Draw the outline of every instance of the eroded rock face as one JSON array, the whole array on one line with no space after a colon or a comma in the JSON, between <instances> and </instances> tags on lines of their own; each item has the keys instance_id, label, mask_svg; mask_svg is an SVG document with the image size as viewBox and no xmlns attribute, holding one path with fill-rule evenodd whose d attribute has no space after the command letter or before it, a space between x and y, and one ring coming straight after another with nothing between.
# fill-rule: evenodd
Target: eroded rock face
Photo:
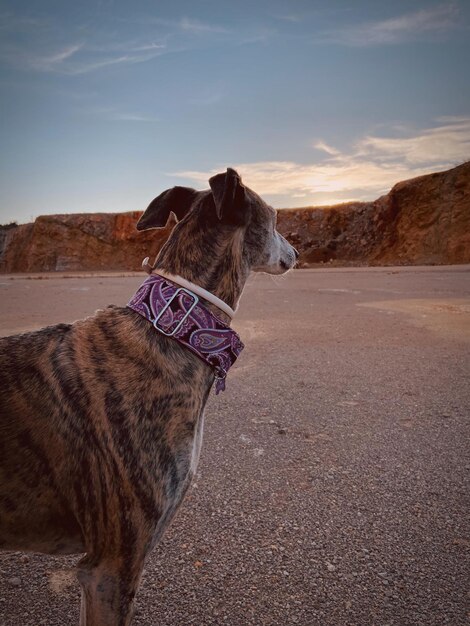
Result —
<instances>
[{"instance_id":1,"label":"eroded rock face","mask_svg":"<svg viewBox=\"0 0 470 626\"><path fill-rule=\"evenodd\" d=\"M278 219L279 229L301 252L301 262L308 264L331 261L337 264L389 265L394 264L448 264L470 262L470 162L449 170L397 183L388 194L373 202L361 203L350 203L324 208L309 208L280 211Z\"/></svg>"},{"instance_id":2,"label":"eroded rock face","mask_svg":"<svg viewBox=\"0 0 470 626\"><path fill-rule=\"evenodd\" d=\"M135 227L141 212L101 213L40 216L31 224L22 225L6 230L2 250L0 234L0 270L4 272L16 272L98 270L139 270L143 257L155 255L169 234L170 229L155 230L138 232Z\"/></svg>"},{"instance_id":3,"label":"eroded rock face","mask_svg":"<svg viewBox=\"0 0 470 626\"><path fill-rule=\"evenodd\" d=\"M470 263L470 162L447 171L400 182L386 195L373 202L354 202L329 207L280 210L278 214L278 229L300 251L300 266L309 266L321 263L344 265L439 264ZM134 228L141 212L103 213L40 216L31 224L0 227L0 272L129 270L139 270L144 256L154 257L169 234L170 228L139 232Z\"/></svg>"}]
</instances>

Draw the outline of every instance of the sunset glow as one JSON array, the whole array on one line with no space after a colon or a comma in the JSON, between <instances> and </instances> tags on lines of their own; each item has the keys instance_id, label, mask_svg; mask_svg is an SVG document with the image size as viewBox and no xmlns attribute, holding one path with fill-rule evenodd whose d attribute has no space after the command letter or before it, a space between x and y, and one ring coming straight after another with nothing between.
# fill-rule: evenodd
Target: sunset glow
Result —
<instances>
[{"instance_id":1,"label":"sunset glow","mask_svg":"<svg viewBox=\"0 0 470 626\"><path fill-rule=\"evenodd\" d=\"M147 0L135 5L118 0L73 4L8 0L3 4L0 52L0 83L2 87L2 164L0 178L0 222L27 221L42 213L139 210L161 191L176 184L207 188L209 176L230 166L239 169L245 182L278 208L375 199L400 180L448 168L470 159L470 82L463 77L468 73L470 4L462 2L369 3L338 0L329 4L299 0L292 3L270 2L226 4L213 1L198 3L178 0L169 6Z\"/></svg>"}]
</instances>

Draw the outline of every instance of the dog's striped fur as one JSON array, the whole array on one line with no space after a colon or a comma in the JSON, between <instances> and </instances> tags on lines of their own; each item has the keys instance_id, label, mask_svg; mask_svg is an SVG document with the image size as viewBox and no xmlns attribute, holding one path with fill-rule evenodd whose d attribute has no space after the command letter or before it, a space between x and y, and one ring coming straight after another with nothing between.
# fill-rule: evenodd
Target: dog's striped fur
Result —
<instances>
[{"instance_id":1,"label":"dog's striped fur","mask_svg":"<svg viewBox=\"0 0 470 626\"><path fill-rule=\"evenodd\" d=\"M214 378L212 370L196 356L173 340L158 333L147 321L129 309L113 306L97 312L94 316L70 325L64 324L0 339L0 548L38 551L52 554L87 553L78 565L78 578L82 587L81 626L124 626L130 624L133 601L147 554L163 533L182 500L197 465L202 436L204 407ZM199 192L178 187L163 193L151 204L139 222L138 228L164 226L171 210L181 219L157 259L157 267L196 282L235 307L251 268L258 266L265 270L272 256L273 241L281 241L274 229L274 211L244 185L232 169L211 179L211 191ZM271 270L277 274L293 266L296 254L286 241Z\"/></svg>"}]
</instances>

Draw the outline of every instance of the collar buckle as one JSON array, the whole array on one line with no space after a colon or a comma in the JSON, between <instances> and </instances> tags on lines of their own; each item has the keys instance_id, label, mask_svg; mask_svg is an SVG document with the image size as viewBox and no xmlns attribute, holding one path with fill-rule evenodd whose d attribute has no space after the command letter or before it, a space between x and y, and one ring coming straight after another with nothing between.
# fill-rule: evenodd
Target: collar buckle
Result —
<instances>
[{"instance_id":1,"label":"collar buckle","mask_svg":"<svg viewBox=\"0 0 470 626\"><path fill-rule=\"evenodd\" d=\"M184 288L178 288L160 311L153 321L153 324L156 329L168 337L174 336L178 332L197 304L198 304L199 300L198 296ZM180 309L184 312L183 318L177 322L175 326L169 331L158 324L159 321L164 314L169 310L171 305L175 299L178 304ZM188 295L192 301L189 309L184 308L183 303L178 300L180 294Z\"/></svg>"}]
</instances>

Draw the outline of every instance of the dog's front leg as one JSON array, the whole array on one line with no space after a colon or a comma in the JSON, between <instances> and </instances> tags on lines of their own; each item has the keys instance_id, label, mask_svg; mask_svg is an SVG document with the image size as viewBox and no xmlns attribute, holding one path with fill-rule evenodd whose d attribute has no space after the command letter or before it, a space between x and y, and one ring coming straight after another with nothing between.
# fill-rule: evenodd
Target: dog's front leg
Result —
<instances>
[{"instance_id":1,"label":"dog's front leg","mask_svg":"<svg viewBox=\"0 0 470 626\"><path fill-rule=\"evenodd\" d=\"M134 599L139 583L144 564L144 560L137 562L123 564L121 560L104 560L96 564L90 565L86 557L79 565L77 576L82 589L80 620L80 626L128 626L132 622Z\"/></svg>"}]
</instances>

